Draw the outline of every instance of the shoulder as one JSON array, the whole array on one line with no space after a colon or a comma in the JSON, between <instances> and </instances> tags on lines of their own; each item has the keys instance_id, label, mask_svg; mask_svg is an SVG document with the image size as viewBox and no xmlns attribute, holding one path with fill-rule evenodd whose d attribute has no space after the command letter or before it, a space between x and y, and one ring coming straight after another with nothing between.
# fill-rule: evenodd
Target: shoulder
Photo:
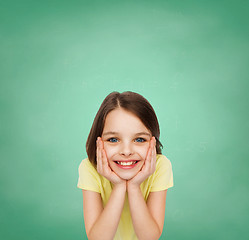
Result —
<instances>
[{"instance_id":1,"label":"shoulder","mask_svg":"<svg viewBox=\"0 0 249 240\"><path fill-rule=\"evenodd\" d=\"M83 159L80 163L78 168L79 174L79 176L82 178L87 178L91 176L97 179L101 177L100 176L99 174L88 158Z\"/></svg>"},{"instance_id":2,"label":"shoulder","mask_svg":"<svg viewBox=\"0 0 249 240\"><path fill-rule=\"evenodd\" d=\"M79 168L79 170L82 170L86 168L94 171L95 170L97 172L96 170L88 158L83 159L80 163Z\"/></svg>"},{"instance_id":3,"label":"shoulder","mask_svg":"<svg viewBox=\"0 0 249 240\"><path fill-rule=\"evenodd\" d=\"M158 170L160 168L165 168L167 169L172 167L171 161L164 155L162 154L157 154L156 165L156 170Z\"/></svg>"},{"instance_id":4,"label":"shoulder","mask_svg":"<svg viewBox=\"0 0 249 240\"><path fill-rule=\"evenodd\" d=\"M79 175L77 187L86 190L96 191L94 192L100 192L101 184L101 180L100 176L97 171L89 160L90 159L86 158L81 161L78 168Z\"/></svg>"}]
</instances>

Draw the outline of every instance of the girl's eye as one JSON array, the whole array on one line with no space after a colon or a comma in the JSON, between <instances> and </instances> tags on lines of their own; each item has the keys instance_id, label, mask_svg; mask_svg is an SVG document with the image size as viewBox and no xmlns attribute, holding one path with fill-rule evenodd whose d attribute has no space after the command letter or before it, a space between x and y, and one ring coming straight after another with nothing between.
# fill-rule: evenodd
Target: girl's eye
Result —
<instances>
[{"instance_id":1,"label":"girl's eye","mask_svg":"<svg viewBox=\"0 0 249 240\"><path fill-rule=\"evenodd\" d=\"M143 142L147 141L143 138L139 138L135 139L139 141L137 142Z\"/></svg>"},{"instance_id":2,"label":"girl's eye","mask_svg":"<svg viewBox=\"0 0 249 240\"><path fill-rule=\"evenodd\" d=\"M113 143L117 142L117 138L111 138L106 141L108 141Z\"/></svg>"}]
</instances>

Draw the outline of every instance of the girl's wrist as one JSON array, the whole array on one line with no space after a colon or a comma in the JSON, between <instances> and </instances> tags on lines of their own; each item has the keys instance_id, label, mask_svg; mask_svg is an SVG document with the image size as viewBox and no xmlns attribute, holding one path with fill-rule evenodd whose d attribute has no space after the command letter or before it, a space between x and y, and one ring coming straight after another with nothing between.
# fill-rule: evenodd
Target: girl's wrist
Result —
<instances>
[{"instance_id":1,"label":"girl's wrist","mask_svg":"<svg viewBox=\"0 0 249 240\"><path fill-rule=\"evenodd\" d=\"M127 184L127 192L137 191L140 190L140 185L139 184L135 184L131 182L128 181Z\"/></svg>"},{"instance_id":2,"label":"girl's wrist","mask_svg":"<svg viewBox=\"0 0 249 240\"><path fill-rule=\"evenodd\" d=\"M124 182L116 184L114 184L114 188L116 189L120 189L122 191L126 191L126 181L124 181Z\"/></svg>"}]
</instances>

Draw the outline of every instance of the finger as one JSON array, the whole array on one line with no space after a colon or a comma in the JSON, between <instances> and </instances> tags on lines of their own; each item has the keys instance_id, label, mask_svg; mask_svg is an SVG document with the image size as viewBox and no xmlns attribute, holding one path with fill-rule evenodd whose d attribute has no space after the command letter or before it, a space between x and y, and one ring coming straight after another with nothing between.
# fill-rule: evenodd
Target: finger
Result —
<instances>
[{"instance_id":1,"label":"finger","mask_svg":"<svg viewBox=\"0 0 249 240\"><path fill-rule=\"evenodd\" d=\"M104 149L104 145L102 140L101 137L99 141L100 141L101 154L102 160L102 165L103 169L105 169L106 171L106 169L109 165L108 164L107 157L106 153Z\"/></svg>"},{"instance_id":2,"label":"finger","mask_svg":"<svg viewBox=\"0 0 249 240\"><path fill-rule=\"evenodd\" d=\"M146 171L147 170L150 168L151 164L152 150L151 145L152 147L152 140L150 140L150 144L149 147L145 161L145 167L144 165Z\"/></svg>"},{"instance_id":3,"label":"finger","mask_svg":"<svg viewBox=\"0 0 249 240\"><path fill-rule=\"evenodd\" d=\"M102 172L102 162L101 151L99 141L99 136L97 139L97 170L100 172Z\"/></svg>"},{"instance_id":4,"label":"finger","mask_svg":"<svg viewBox=\"0 0 249 240\"><path fill-rule=\"evenodd\" d=\"M156 162L157 156L156 147L156 142L157 144L156 139L154 136L154 170L156 170Z\"/></svg>"},{"instance_id":5,"label":"finger","mask_svg":"<svg viewBox=\"0 0 249 240\"><path fill-rule=\"evenodd\" d=\"M150 144L150 149L151 151L149 157L148 155L149 159L149 171L151 175L155 170L155 137L152 137Z\"/></svg>"},{"instance_id":6,"label":"finger","mask_svg":"<svg viewBox=\"0 0 249 240\"><path fill-rule=\"evenodd\" d=\"M153 151L152 156L151 167L153 173L155 171L156 161L156 149L157 148L153 147Z\"/></svg>"},{"instance_id":7,"label":"finger","mask_svg":"<svg viewBox=\"0 0 249 240\"><path fill-rule=\"evenodd\" d=\"M155 137L152 137L151 142L151 147L150 145L151 151L151 153L149 158L150 162L149 160L150 164L150 168L153 167L154 161L154 157L155 143Z\"/></svg>"},{"instance_id":8,"label":"finger","mask_svg":"<svg viewBox=\"0 0 249 240\"><path fill-rule=\"evenodd\" d=\"M152 150L153 148L152 153L151 165L152 169L155 167L156 161L156 140L154 136L153 139Z\"/></svg>"},{"instance_id":9,"label":"finger","mask_svg":"<svg viewBox=\"0 0 249 240\"><path fill-rule=\"evenodd\" d=\"M102 149L102 154L103 166L105 167L109 167L109 163L108 162L106 153L104 149Z\"/></svg>"}]
</instances>

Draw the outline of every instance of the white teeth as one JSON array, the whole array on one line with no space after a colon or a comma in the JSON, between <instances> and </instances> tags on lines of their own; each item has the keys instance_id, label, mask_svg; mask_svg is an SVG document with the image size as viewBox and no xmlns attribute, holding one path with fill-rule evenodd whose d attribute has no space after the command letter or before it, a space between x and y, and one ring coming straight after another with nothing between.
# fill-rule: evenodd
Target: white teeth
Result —
<instances>
[{"instance_id":1,"label":"white teeth","mask_svg":"<svg viewBox=\"0 0 249 240\"><path fill-rule=\"evenodd\" d=\"M131 165L136 163L136 161L126 162L118 162L120 161L116 162L120 165L126 166Z\"/></svg>"}]
</instances>

